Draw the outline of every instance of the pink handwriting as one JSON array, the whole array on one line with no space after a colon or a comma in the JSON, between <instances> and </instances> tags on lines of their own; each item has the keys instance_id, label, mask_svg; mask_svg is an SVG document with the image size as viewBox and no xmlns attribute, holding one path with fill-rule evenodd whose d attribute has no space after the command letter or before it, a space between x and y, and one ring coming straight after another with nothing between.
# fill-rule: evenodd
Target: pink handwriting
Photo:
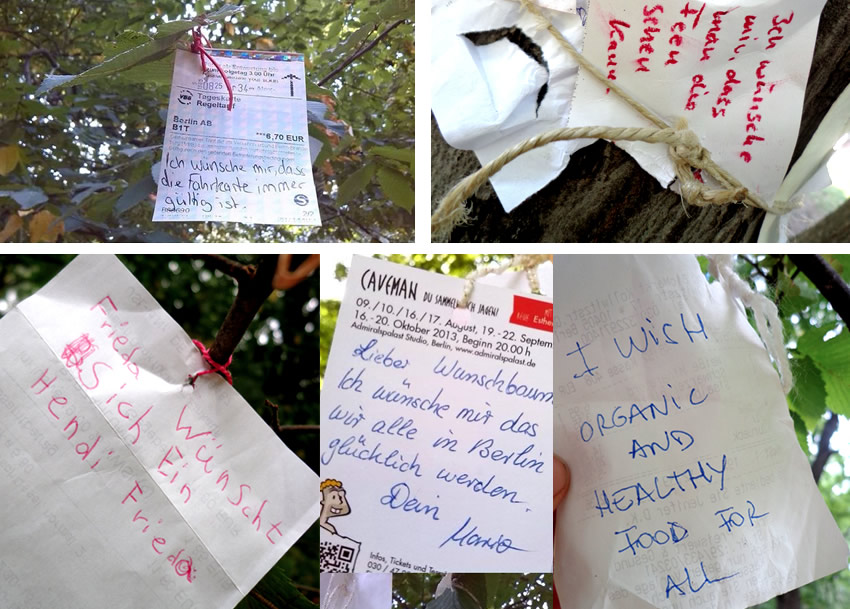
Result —
<instances>
[{"instance_id":1,"label":"pink handwriting","mask_svg":"<svg viewBox=\"0 0 850 609\"><path fill-rule=\"evenodd\" d=\"M166 559L172 565L178 577L185 577L189 583L192 583L197 570L193 567L192 559L188 554L181 560L179 560L185 550L181 548L176 554L169 555ZM141 523L139 525L141 534L147 534L152 527L150 519L143 514L143 510L140 507L132 517L131 524ZM133 487L127 494L120 504L124 505L129 499L134 503L138 503L140 498L144 493L138 481L134 481ZM151 544L151 549L158 555L162 555L164 552L163 546L167 544L166 538L156 535L156 533L152 533ZM161 525L164 521L160 519L155 523Z\"/></svg>"},{"instance_id":2,"label":"pink handwriting","mask_svg":"<svg viewBox=\"0 0 850 609\"><path fill-rule=\"evenodd\" d=\"M66 440L74 446L74 450L86 464L90 464L90 459L102 438L99 434L91 441L79 441L75 445L73 441L79 432L80 421L76 415L72 415L62 430L66 436ZM57 379L56 375L48 381L49 373L47 368L42 374L30 387L34 392L36 396L42 395ZM56 420L61 422L61 418L53 409L53 405L65 406L69 403L67 397L53 394L46 408ZM93 471L101 461L101 456L88 466ZM112 455L114 451L109 450L106 455ZM84 429L88 428L84 424Z\"/></svg>"}]
</instances>

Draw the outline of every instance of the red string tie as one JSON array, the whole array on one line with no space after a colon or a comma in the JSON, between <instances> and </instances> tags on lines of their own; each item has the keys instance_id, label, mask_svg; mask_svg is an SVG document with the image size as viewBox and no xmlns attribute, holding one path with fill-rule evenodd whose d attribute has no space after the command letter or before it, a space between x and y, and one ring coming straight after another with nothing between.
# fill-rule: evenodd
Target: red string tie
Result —
<instances>
[{"instance_id":1,"label":"red string tie","mask_svg":"<svg viewBox=\"0 0 850 609\"><path fill-rule=\"evenodd\" d=\"M208 47L212 48L210 41L197 28L192 31L193 42L191 46L191 51L200 55L202 71L205 75L206 71L206 59L209 59L211 63L215 66L221 75L229 95L228 111L232 111L233 101L233 94L231 85L228 78L223 70L220 66L204 47L204 41Z\"/></svg>"},{"instance_id":2,"label":"red string tie","mask_svg":"<svg viewBox=\"0 0 850 609\"><path fill-rule=\"evenodd\" d=\"M210 369L197 372L195 375L190 376L190 384L194 385L195 380L199 377L207 374L216 373L220 373L227 380L229 384L233 385L232 375L227 368L232 362L232 354L224 365L215 362L210 355L208 349L199 341L193 339L193 343L199 350L204 360L210 367Z\"/></svg>"}]
</instances>

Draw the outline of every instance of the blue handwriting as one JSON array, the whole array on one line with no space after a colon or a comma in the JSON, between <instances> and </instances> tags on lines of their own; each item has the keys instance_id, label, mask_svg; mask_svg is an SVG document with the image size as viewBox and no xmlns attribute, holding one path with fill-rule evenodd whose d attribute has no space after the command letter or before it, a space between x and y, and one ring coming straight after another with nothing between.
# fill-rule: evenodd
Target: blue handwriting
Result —
<instances>
[{"instance_id":1,"label":"blue handwriting","mask_svg":"<svg viewBox=\"0 0 850 609\"><path fill-rule=\"evenodd\" d=\"M405 512L424 513L431 516L433 521L439 521L439 507L421 503L417 498L411 496L411 491L409 487L406 483L402 482L392 486L388 494L383 496L380 501L382 505L388 506L392 509L400 509Z\"/></svg>"},{"instance_id":2,"label":"blue handwriting","mask_svg":"<svg viewBox=\"0 0 850 609\"><path fill-rule=\"evenodd\" d=\"M329 465L336 455L351 457L362 461L374 463L404 473L411 471L417 477L422 477L417 452L412 459L407 458L399 451L394 449L388 453L382 452L380 442L371 447L366 444L366 437L361 433L359 436L352 435L345 439L339 438L332 439L327 446L329 450L322 453L320 460L323 465Z\"/></svg>"},{"instance_id":3,"label":"blue handwriting","mask_svg":"<svg viewBox=\"0 0 850 609\"><path fill-rule=\"evenodd\" d=\"M625 406L616 406L608 418L602 413L596 414L596 428L588 421L582 422L579 429L581 438L585 442L589 442L598 430L600 436L604 436L606 431L623 427L641 421L647 422L661 416L668 416L670 410L667 395L662 393L663 407L653 402L643 406L633 403L629 409L628 414L623 414ZM707 392L703 398L695 401L696 388L692 388L689 393L688 404L684 405L698 406L705 402L709 396ZM682 410L681 406L671 392L669 399L677 410ZM666 384L671 390L672 385Z\"/></svg>"},{"instance_id":4,"label":"blue handwriting","mask_svg":"<svg viewBox=\"0 0 850 609\"><path fill-rule=\"evenodd\" d=\"M361 412L357 413L352 410L343 410L341 405L338 405L333 408L328 416L329 420L338 420L342 421L343 425L349 426L354 429L357 425L357 424L365 420L365 414L361 411L363 410L362 406L358 406Z\"/></svg>"},{"instance_id":5,"label":"blue handwriting","mask_svg":"<svg viewBox=\"0 0 850 609\"><path fill-rule=\"evenodd\" d=\"M465 530L471 522L471 517L467 517L466 521L459 528L440 544L440 548L451 542L455 543L460 547L481 547L495 551L498 555L511 550L526 552L526 550L513 545L513 540L504 536L504 534L500 534L496 540L493 536L487 537L479 535L477 526L473 525L470 530Z\"/></svg>"},{"instance_id":6,"label":"blue handwriting","mask_svg":"<svg viewBox=\"0 0 850 609\"><path fill-rule=\"evenodd\" d=\"M543 391L536 387L520 384L516 382L519 373L515 371L509 381L502 378L503 373L507 375L501 367L495 376L474 372L463 368L457 358L450 364L446 364L446 357L442 356L433 369L434 374L472 384L483 388L489 391L494 389L499 392L509 396L515 396L539 402L553 403L553 391Z\"/></svg>"},{"instance_id":7,"label":"blue handwriting","mask_svg":"<svg viewBox=\"0 0 850 609\"><path fill-rule=\"evenodd\" d=\"M526 503L517 499L517 492L505 488L499 485L491 486L496 476L492 475L486 480L480 479L465 473L453 473L442 467L436 476L437 480L441 480L447 483L454 483L460 486L464 486L476 493L480 493L495 498L506 499L515 504Z\"/></svg>"},{"instance_id":8,"label":"blue handwriting","mask_svg":"<svg viewBox=\"0 0 850 609\"><path fill-rule=\"evenodd\" d=\"M724 490L725 474L727 459L724 453L719 469L707 461L703 462L698 460L694 470L687 468L681 471L674 470L671 475L662 477L654 476L653 483L648 489L640 482L620 488L609 495L603 489L601 499L598 491L594 491L596 499L596 508L599 512L602 519L607 514L613 515L615 509L620 512L626 512L633 507L639 507L642 503L662 501L677 491L682 493L699 488L699 481L703 486L712 484L716 479L712 472L719 477L720 490ZM659 483L661 479L673 480L673 484L664 493ZM683 487L682 481L691 484Z\"/></svg>"},{"instance_id":9,"label":"blue handwriting","mask_svg":"<svg viewBox=\"0 0 850 609\"><path fill-rule=\"evenodd\" d=\"M397 369L405 369L409 363L408 359L397 359L393 358L394 346L389 352L383 353L373 349L378 345L378 340L373 338L365 345L360 345L354 349L352 356L360 358L362 361L371 362L386 368Z\"/></svg>"},{"instance_id":10,"label":"blue handwriting","mask_svg":"<svg viewBox=\"0 0 850 609\"><path fill-rule=\"evenodd\" d=\"M687 568L684 568L685 577L682 581L677 583L670 574L667 576L666 597L669 599L672 590L677 590L681 597L687 594L683 588L686 584L691 593L698 593L706 585L714 584L731 578L741 574L738 572L712 580L707 574L703 562L699 562L703 581L695 588L691 576Z\"/></svg>"},{"instance_id":11,"label":"blue handwriting","mask_svg":"<svg viewBox=\"0 0 850 609\"><path fill-rule=\"evenodd\" d=\"M479 457L483 459L492 460L507 465L517 466L521 469L529 469L542 474L546 462L532 458L525 457L534 450L536 446L532 443L519 452L506 452L500 449L494 449L495 440L491 439L480 439L467 451L467 455L477 451ZM542 457L543 453L538 450L538 455Z\"/></svg>"},{"instance_id":12,"label":"blue handwriting","mask_svg":"<svg viewBox=\"0 0 850 609\"><path fill-rule=\"evenodd\" d=\"M733 506L725 509L716 511L714 515L720 515L722 521L718 528L726 528L727 532L731 532L733 526L737 528L741 526L745 523L745 517L739 512L733 510ZM754 521L766 516L770 513L767 512L757 515L755 506L752 502L748 500L747 520L752 528L754 525ZM725 512L731 512L728 516Z\"/></svg>"},{"instance_id":13,"label":"blue handwriting","mask_svg":"<svg viewBox=\"0 0 850 609\"><path fill-rule=\"evenodd\" d=\"M633 355L636 350L639 353L645 353L653 343L656 347L661 344L661 340L646 326L641 326L640 330L643 338L643 347L638 346L641 341L639 337L636 342L632 336L629 336L628 351L624 352L616 337L612 339L621 357L628 359ZM690 342L695 343L693 335L702 335L707 340L709 340L699 313L696 316L699 327L698 331L689 329L684 319L684 315L680 314L682 328ZM678 341L673 339L668 332L668 328L673 328L673 325L669 323L663 323L661 330L665 344L676 345L680 344ZM654 324L650 318L644 318L650 327Z\"/></svg>"},{"instance_id":14,"label":"blue handwriting","mask_svg":"<svg viewBox=\"0 0 850 609\"><path fill-rule=\"evenodd\" d=\"M692 446L694 442L693 436L689 432L678 430L664 431L666 443L665 446L659 443L653 442L646 444L641 444L637 439L633 439L632 448L629 454L634 459L638 454L644 458L648 458L647 450L649 450L652 456L656 456L656 450L662 452L666 452L670 449L671 443L671 439L681 447L681 452L683 452Z\"/></svg>"},{"instance_id":15,"label":"blue handwriting","mask_svg":"<svg viewBox=\"0 0 850 609\"><path fill-rule=\"evenodd\" d=\"M667 522L669 526L669 533L664 529L659 529L653 533L647 532L640 533L634 540L629 534L629 532L638 528L634 525L626 529L619 531L615 531L615 535L624 535L626 540L627 546L617 551L620 553L630 550L634 557L637 553L636 548L643 549L648 549L654 545L664 545L672 541L675 544L685 539L689 533L683 526L676 522Z\"/></svg>"}]
</instances>

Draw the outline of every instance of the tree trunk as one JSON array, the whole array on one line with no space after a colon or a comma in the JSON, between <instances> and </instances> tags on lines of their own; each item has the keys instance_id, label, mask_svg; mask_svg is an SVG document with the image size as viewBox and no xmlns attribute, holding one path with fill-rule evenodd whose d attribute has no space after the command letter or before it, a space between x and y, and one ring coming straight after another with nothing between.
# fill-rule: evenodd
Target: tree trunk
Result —
<instances>
[{"instance_id":1,"label":"tree trunk","mask_svg":"<svg viewBox=\"0 0 850 609\"><path fill-rule=\"evenodd\" d=\"M812 226L795 237L792 241L800 243L818 243L847 242L850 238L850 201L843 204L836 210Z\"/></svg>"},{"instance_id":2,"label":"tree trunk","mask_svg":"<svg viewBox=\"0 0 850 609\"><path fill-rule=\"evenodd\" d=\"M739 205L701 208L684 205L677 194L663 188L626 153L608 142L600 141L574 154L562 175L507 215L489 184L471 198L471 222L455 229L450 240L464 242L750 242L756 240L765 212ZM793 159L800 155L830 107L850 81L850 13L847 9L847 0L828 0L822 15L804 105L799 137ZM432 208L455 183L480 167L473 153L455 150L445 143L432 116ZM848 239L845 231L840 240Z\"/></svg>"}]
</instances>

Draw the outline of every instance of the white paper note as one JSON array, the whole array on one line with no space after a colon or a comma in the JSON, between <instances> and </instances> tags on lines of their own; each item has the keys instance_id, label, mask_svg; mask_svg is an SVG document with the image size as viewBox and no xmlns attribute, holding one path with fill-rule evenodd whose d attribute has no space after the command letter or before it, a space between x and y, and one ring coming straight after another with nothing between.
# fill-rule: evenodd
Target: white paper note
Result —
<instances>
[{"instance_id":1,"label":"white paper note","mask_svg":"<svg viewBox=\"0 0 850 609\"><path fill-rule=\"evenodd\" d=\"M392 605L392 573L371 573L351 574L320 573L321 602L319 606L323 609L389 609Z\"/></svg>"},{"instance_id":2,"label":"white paper note","mask_svg":"<svg viewBox=\"0 0 850 609\"><path fill-rule=\"evenodd\" d=\"M694 2L667 0L660 2L636 3L623 0L594 0L590 9L583 55L633 96L674 125L678 117L684 117L714 160L765 201L772 202L787 170L799 131L801 111L820 14L826 0L765 0ZM603 125L610 126L653 126L592 76L581 72L579 77L569 126ZM666 188L676 176L665 144L618 143Z\"/></svg>"},{"instance_id":3,"label":"white paper note","mask_svg":"<svg viewBox=\"0 0 850 609\"><path fill-rule=\"evenodd\" d=\"M748 323L741 306L716 283L708 285L693 256L560 256L556 261L555 373L556 377L555 452L569 464L573 476L570 491L557 516L555 579L564 608L625 609L712 607L741 609L847 567L847 546L813 481L811 469L799 446L778 377L761 342Z\"/></svg>"},{"instance_id":4,"label":"white paper note","mask_svg":"<svg viewBox=\"0 0 850 609\"><path fill-rule=\"evenodd\" d=\"M210 60L206 59L206 72L202 72L200 55L177 49L154 216L154 221L227 221L271 224L320 225L307 131L306 94L303 54L207 49L228 77L234 96L232 111L227 110L229 96L224 81Z\"/></svg>"},{"instance_id":5,"label":"white paper note","mask_svg":"<svg viewBox=\"0 0 850 609\"><path fill-rule=\"evenodd\" d=\"M330 352L321 398L322 549L319 563L323 571L545 571L552 565L550 520L552 359L551 301L544 297L523 295L477 283L468 309L457 309L466 281L369 258L354 257Z\"/></svg>"},{"instance_id":6,"label":"white paper note","mask_svg":"<svg viewBox=\"0 0 850 609\"><path fill-rule=\"evenodd\" d=\"M455 148L473 150L483 165L511 147L545 131L566 126L576 82L577 66L547 30L517 2L510 0L483 2L476 0L434 0L432 7L432 108L444 139ZM571 154L591 140L554 143L526 154L511 163L490 179L505 210L510 211L557 176L566 166ZM543 65L528 55L514 42L505 37L491 44L476 46L463 34L495 30L514 27L534 42L541 50ZM546 11L554 25L575 45L580 48L583 35L582 20L586 13L576 14L575 2L559 2L560 9L573 7L571 11ZM545 95L540 99L541 89L545 86Z\"/></svg>"},{"instance_id":7,"label":"white paper note","mask_svg":"<svg viewBox=\"0 0 850 609\"><path fill-rule=\"evenodd\" d=\"M206 367L192 341L116 258L110 256L79 256L48 284L0 320L0 497L0 606L33 609L42 607L151 609L181 607L231 609L316 519L315 474L286 448L244 400L219 375L200 376L193 389L185 384L187 376Z\"/></svg>"}]
</instances>

